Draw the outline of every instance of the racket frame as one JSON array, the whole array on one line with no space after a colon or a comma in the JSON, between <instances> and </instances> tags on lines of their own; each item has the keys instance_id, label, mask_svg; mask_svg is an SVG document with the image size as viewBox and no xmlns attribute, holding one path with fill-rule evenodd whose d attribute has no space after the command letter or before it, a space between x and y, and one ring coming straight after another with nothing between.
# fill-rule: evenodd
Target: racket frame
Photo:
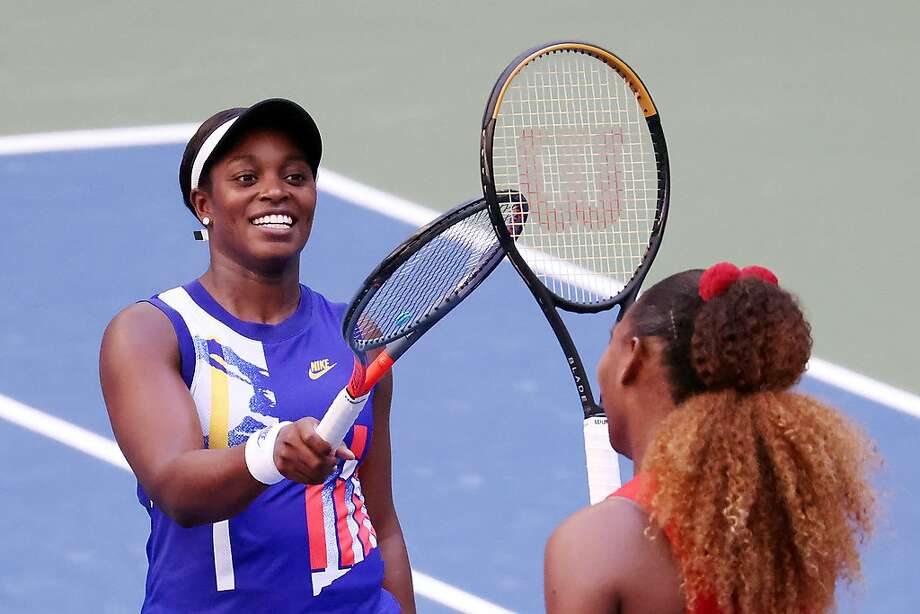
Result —
<instances>
[{"instance_id":1,"label":"racket frame","mask_svg":"<svg viewBox=\"0 0 920 614\"><path fill-rule=\"evenodd\" d=\"M511 262L534 296L560 342L581 400L585 419L604 416L603 409L595 403L588 376L573 340L556 308L576 313L597 313L619 305L616 321L620 320L634 301L658 251L666 224L669 202L670 178L667 148L658 113L650 94L636 73L623 61L611 52L592 44L579 41L556 41L529 49L515 58L499 76L490 94L483 118L480 153L481 181L492 224L501 245ZM502 217L493 174L492 142L501 105L508 87L513 79L527 64L546 54L566 50L573 50L590 54L605 62L623 77L636 95L647 122L655 155L658 180L658 189L655 220L652 226L650 241L640 265L618 294L609 300L588 304L572 302L551 292L533 271L521 254Z\"/></svg>"},{"instance_id":2,"label":"racket frame","mask_svg":"<svg viewBox=\"0 0 920 614\"><path fill-rule=\"evenodd\" d=\"M358 346L353 338L352 331L364 309L395 271L433 239L458 222L484 210L489 206L482 196L465 201L449 212L423 226L390 253L368 276L350 303L343 320L342 330L344 338L354 352L359 353L385 346L388 354L395 360L411 346L413 342L448 313L483 281L494 269L506 254L499 248L486 264L472 277L463 284L460 291L436 308L423 320L397 335L384 336L378 341Z\"/></svg>"},{"instance_id":3,"label":"racket frame","mask_svg":"<svg viewBox=\"0 0 920 614\"><path fill-rule=\"evenodd\" d=\"M355 354L355 363L350 381L331 404L317 427L317 431L332 447L337 447L360 413L374 385L387 373L398 358L403 354L426 332L470 294L496 267L506 254L498 245L494 253L466 283L431 314L398 335L385 336L379 341L356 347L352 332L357 321L367 304L396 270L430 241L455 224L488 208L485 197L477 197L466 201L422 227L397 247L370 273L349 305L343 319L342 332L346 342ZM366 352L381 347L385 348L368 365L364 364Z\"/></svg>"}]
</instances>

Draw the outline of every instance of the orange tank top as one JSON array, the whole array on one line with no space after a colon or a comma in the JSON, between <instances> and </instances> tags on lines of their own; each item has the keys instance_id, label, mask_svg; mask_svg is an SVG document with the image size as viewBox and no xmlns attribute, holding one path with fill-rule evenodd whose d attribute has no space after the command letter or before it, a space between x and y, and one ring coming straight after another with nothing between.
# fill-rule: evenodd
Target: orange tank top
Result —
<instances>
[{"instance_id":1,"label":"orange tank top","mask_svg":"<svg viewBox=\"0 0 920 614\"><path fill-rule=\"evenodd\" d=\"M640 491L644 481L645 475L640 473L608 497L620 497L632 501L648 514L648 507L639 497ZM687 614L722 614L714 597L708 595L699 599L690 607L686 610ZM674 548L674 541L669 530L665 527L665 532Z\"/></svg>"}]
</instances>

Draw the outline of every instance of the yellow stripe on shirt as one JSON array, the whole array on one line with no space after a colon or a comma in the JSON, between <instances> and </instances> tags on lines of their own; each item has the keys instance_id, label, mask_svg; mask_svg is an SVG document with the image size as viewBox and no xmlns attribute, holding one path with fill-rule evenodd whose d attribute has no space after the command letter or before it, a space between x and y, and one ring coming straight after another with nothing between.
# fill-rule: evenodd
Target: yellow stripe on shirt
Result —
<instances>
[{"instance_id":1,"label":"yellow stripe on shirt","mask_svg":"<svg viewBox=\"0 0 920 614\"><path fill-rule=\"evenodd\" d=\"M229 399L228 378L226 371L211 365L211 405L208 448L228 448ZM220 364L226 369L227 365L222 356L212 353L211 358ZM215 338L216 342L220 345L220 341Z\"/></svg>"}]
</instances>

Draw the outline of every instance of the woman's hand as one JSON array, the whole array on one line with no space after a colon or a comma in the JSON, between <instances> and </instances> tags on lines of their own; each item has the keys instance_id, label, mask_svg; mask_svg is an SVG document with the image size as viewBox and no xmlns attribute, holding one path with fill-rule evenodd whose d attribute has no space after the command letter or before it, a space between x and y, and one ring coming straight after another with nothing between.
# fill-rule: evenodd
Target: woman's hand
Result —
<instances>
[{"instance_id":1,"label":"woman's hand","mask_svg":"<svg viewBox=\"0 0 920 614\"><path fill-rule=\"evenodd\" d=\"M355 456L343 443L336 451L316 433L317 419L310 417L306 417L284 427L279 431L274 447L274 462L279 472L285 477L293 481L305 484L322 484L334 470L339 459L354 460Z\"/></svg>"}]
</instances>

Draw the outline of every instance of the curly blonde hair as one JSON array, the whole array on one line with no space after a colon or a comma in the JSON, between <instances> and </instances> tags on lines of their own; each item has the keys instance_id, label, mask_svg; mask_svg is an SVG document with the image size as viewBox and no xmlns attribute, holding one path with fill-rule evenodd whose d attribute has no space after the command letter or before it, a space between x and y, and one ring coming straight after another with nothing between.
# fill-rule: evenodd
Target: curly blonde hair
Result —
<instances>
[{"instance_id":1,"label":"curly blonde hair","mask_svg":"<svg viewBox=\"0 0 920 614\"><path fill-rule=\"evenodd\" d=\"M666 340L665 360L677 409L662 422L642 461L642 470L651 477L640 495L648 505L652 522L666 528L680 570L688 606L702 600L716 600L722 612L824 612L833 606L836 580L855 581L862 577L858 547L871 533L875 499L867 474L877 461L872 443L837 411L789 388L801 377L811 351L810 329L794 297L775 285L756 278L742 278L721 295L705 302L698 296L699 271L687 271L662 282L637 302L630 317L637 335L655 335Z\"/></svg>"}]
</instances>

